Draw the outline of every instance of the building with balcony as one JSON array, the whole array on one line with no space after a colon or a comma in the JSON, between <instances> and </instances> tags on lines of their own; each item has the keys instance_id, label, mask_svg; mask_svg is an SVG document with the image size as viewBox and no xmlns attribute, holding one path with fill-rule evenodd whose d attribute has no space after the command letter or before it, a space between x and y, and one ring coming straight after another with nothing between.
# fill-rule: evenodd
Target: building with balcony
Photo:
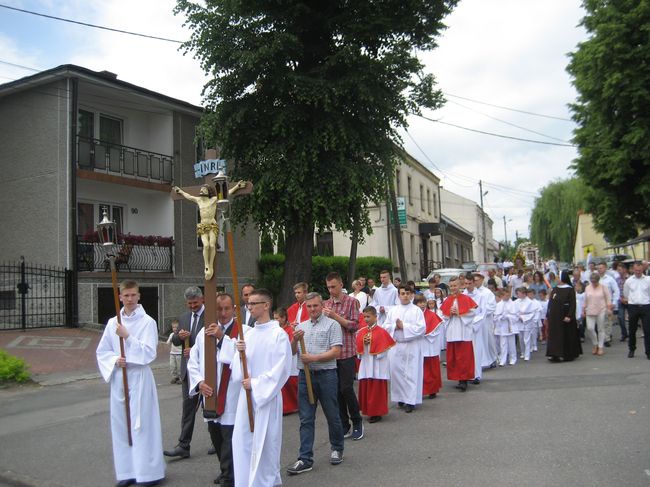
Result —
<instances>
[{"instance_id":1,"label":"building with balcony","mask_svg":"<svg viewBox=\"0 0 650 487\"><path fill-rule=\"evenodd\" d=\"M435 237L439 235L440 211L439 179L435 174L409 154L402 150L395 174L395 184L400 225L400 233L398 237L402 239L406 268L400 270L394 231L389 216L388 204L384 201L376 203L369 207L373 233L365 236L364 243L358 245L357 256L378 256L391 258L393 264L393 272L397 275L406 276L411 280L419 280L427 275L433 269L441 267L442 253L440 242ZM320 254L326 245L329 255L349 255L351 244L351 235L341 232L327 232L317 236L317 247Z\"/></svg>"},{"instance_id":2,"label":"building with balcony","mask_svg":"<svg viewBox=\"0 0 650 487\"><path fill-rule=\"evenodd\" d=\"M0 252L4 259L16 260L23 255L27 261L68 268L74 272L77 303L77 321L81 323L101 323L114 314L106 252L97 242L94 230L104 211L116 222L121 239L116 251L120 278L131 277L141 282L142 301L148 313L158 319L161 330L185 307L182 292L189 285L203 285L202 249L195 233L198 214L195 204L187 202L173 202L170 193L173 185L191 186L203 183L195 179L193 166L204 155L194 138L203 108L120 80L115 73L93 71L76 65L63 65L0 86L0 220L4 229ZM256 278L259 249L257 232L250 227L244 234L236 232L240 281L245 282ZM232 291L227 258L222 244L217 259L218 286Z\"/></svg>"}]
</instances>

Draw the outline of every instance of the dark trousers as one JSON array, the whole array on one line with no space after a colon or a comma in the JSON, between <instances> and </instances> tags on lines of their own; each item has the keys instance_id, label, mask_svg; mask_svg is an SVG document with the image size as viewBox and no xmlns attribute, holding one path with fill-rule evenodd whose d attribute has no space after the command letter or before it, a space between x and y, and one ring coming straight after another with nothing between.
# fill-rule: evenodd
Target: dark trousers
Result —
<instances>
[{"instance_id":1,"label":"dark trousers","mask_svg":"<svg viewBox=\"0 0 650 487\"><path fill-rule=\"evenodd\" d=\"M338 399L341 422L344 433L350 428L350 419L354 427L361 424L362 420L359 404L354 389L354 381L356 373L356 361L354 356L347 358L337 360L338 388Z\"/></svg>"},{"instance_id":2,"label":"dark trousers","mask_svg":"<svg viewBox=\"0 0 650 487\"><path fill-rule=\"evenodd\" d=\"M626 327L626 322L625 318L627 307L627 305L620 303L617 315L617 320L619 325L621 329L621 338L625 338L629 335Z\"/></svg>"},{"instance_id":3,"label":"dark trousers","mask_svg":"<svg viewBox=\"0 0 650 487\"><path fill-rule=\"evenodd\" d=\"M222 425L211 420L208 424L208 429L212 443L215 448L220 464L221 477L220 484L223 487L232 487L234 484L234 467L233 462L232 439L234 425Z\"/></svg>"},{"instance_id":4,"label":"dark trousers","mask_svg":"<svg viewBox=\"0 0 650 487\"><path fill-rule=\"evenodd\" d=\"M194 425L197 408L200 396L200 394L197 394L192 397L189 396L189 387L188 383L189 379L189 375L186 375L182 382L182 395L183 399L181 425L181 432L178 440L178 444L185 449L190 449L190 445L193 434Z\"/></svg>"},{"instance_id":5,"label":"dark trousers","mask_svg":"<svg viewBox=\"0 0 650 487\"><path fill-rule=\"evenodd\" d=\"M628 304L628 320L629 332L628 345L630 351L635 351L636 347L636 333L639 320L641 320L644 334L644 339L645 353L650 356L650 305L636 305Z\"/></svg>"},{"instance_id":6,"label":"dark trousers","mask_svg":"<svg viewBox=\"0 0 650 487\"><path fill-rule=\"evenodd\" d=\"M311 466L313 462L313 447L315 435L315 414L319 401L327 420L328 425L330 446L332 451L344 451L344 433L342 429L338 412L337 389L337 374L334 368L325 370L311 370L311 377L315 404L309 404L305 373L300 369L299 376L298 395L300 426L300 442L299 459Z\"/></svg>"}]
</instances>

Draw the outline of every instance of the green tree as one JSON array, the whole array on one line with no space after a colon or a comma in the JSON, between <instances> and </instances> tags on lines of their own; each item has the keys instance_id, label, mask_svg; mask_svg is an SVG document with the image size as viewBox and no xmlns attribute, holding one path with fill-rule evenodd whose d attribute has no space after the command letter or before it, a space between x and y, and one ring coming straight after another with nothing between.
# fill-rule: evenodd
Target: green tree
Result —
<instances>
[{"instance_id":1,"label":"green tree","mask_svg":"<svg viewBox=\"0 0 650 487\"><path fill-rule=\"evenodd\" d=\"M574 162L576 173L588 187L585 209L593 215L595 227L612 241L621 242L637 235L638 228L650 226L650 92L650 2L634 0L586 0L582 3L587 12L581 23L589 34L588 40L579 44L577 50L570 55L571 60L567 69L579 94L576 103L572 104L573 118L579 126L574 133L574 141L579 147L579 156Z\"/></svg>"},{"instance_id":2,"label":"green tree","mask_svg":"<svg viewBox=\"0 0 650 487\"><path fill-rule=\"evenodd\" d=\"M560 260L569 262L573 260L573 248L578 212L584 208L584 202L585 186L579 178L573 178L552 182L543 188L540 195L535 201L530 222L531 241L538 245L542 257L553 257Z\"/></svg>"},{"instance_id":3,"label":"green tree","mask_svg":"<svg viewBox=\"0 0 650 487\"><path fill-rule=\"evenodd\" d=\"M280 302L291 301L291 286L298 281L310 281L314 231L333 228L344 231L370 228L367 206L370 201L383 201L386 182L393 173L396 147L400 142L397 130L406 125L406 117L423 107L438 108L444 101L432 74L425 74L416 52L435 48L437 35L445 28L442 20L459 0L386 0L374 3L363 0L301 1L249 0L210 0L200 3L178 0L175 12L185 14L193 35L184 46L187 52L193 52L210 78L203 91L207 112L202 121L203 136L220 147L222 156L235 163L230 175L251 180L256 185L252 197L240 199L233 209L236 219L252 218L263 231L286 234L286 258Z\"/></svg>"}]
</instances>

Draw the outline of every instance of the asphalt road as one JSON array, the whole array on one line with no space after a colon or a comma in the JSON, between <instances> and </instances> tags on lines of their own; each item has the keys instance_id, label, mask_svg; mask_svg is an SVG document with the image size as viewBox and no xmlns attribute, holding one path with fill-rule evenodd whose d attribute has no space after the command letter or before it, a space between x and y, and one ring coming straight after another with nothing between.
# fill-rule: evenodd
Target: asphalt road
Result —
<instances>
[{"instance_id":1,"label":"asphalt road","mask_svg":"<svg viewBox=\"0 0 650 487\"><path fill-rule=\"evenodd\" d=\"M316 438L314 471L293 478L282 472L285 486L319 485L364 487L397 485L470 486L650 486L650 362L639 349L635 359L628 359L626 345L616 342L603 358L586 354L574 363L550 364L544 359L542 347L529 363L486 371L483 384L460 394L447 382L437 398L425 401L412 415L393 407L382 423L366 424L365 439L347 442L343 464L330 467L326 425L319 411ZM97 487L114 485L108 416L108 386L97 380L84 380L64 385L0 390L0 485L55 487L66 486ZM168 462L165 486L210 486L217 473L217 458L206 454L209 444L207 428L197 420L190 459ZM180 419L180 385L169 385L167 371L156 369L165 449L176 445ZM298 417L294 414L284 419L283 468L294 461L298 446Z\"/></svg>"}]
</instances>

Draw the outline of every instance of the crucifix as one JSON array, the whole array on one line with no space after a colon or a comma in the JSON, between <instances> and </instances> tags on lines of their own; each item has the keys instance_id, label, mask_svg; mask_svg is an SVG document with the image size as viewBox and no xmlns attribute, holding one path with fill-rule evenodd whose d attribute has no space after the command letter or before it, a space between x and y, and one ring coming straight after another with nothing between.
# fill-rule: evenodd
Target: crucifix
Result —
<instances>
[{"instance_id":1,"label":"crucifix","mask_svg":"<svg viewBox=\"0 0 650 487\"><path fill-rule=\"evenodd\" d=\"M195 203L199 207L200 221L197 225L197 234L202 239L203 248L205 289L205 303L204 320L205 326L217 322L216 309L216 251L219 228L218 221L220 216L224 221L227 233L230 264L233 281L233 293L237 314L237 322L239 326L239 339L243 340L242 319L232 237L228 215L230 207L229 197L235 197L252 193L253 183L241 181L229 188L227 175L220 169L216 174L212 172L204 173L205 183L199 186L181 188L174 186L171 195L174 200L186 199ZM215 391L217 379L216 374L216 340L205 339L205 383ZM217 395L214 394L204 400L204 417L211 419L218 417L217 408ZM253 431L252 399L249 391L247 391L247 397L250 427ZM218 162L216 150L207 150L206 160ZM245 378L248 378L245 353L240 353Z\"/></svg>"}]
</instances>

